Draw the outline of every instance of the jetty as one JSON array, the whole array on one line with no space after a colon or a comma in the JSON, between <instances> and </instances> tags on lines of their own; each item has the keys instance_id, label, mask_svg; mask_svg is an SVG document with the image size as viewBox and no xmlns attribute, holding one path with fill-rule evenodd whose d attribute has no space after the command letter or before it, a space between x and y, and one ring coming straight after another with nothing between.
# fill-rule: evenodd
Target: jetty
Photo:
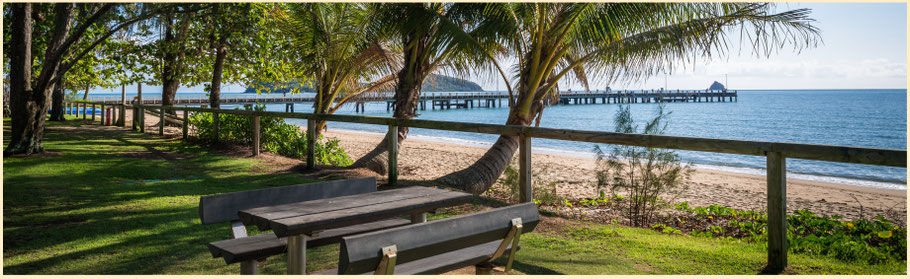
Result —
<instances>
[{"instance_id":1,"label":"jetty","mask_svg":"<svg viewBox=\"0 0 910 279\"><path fill-rule=\"evenodd\" d=\"M584 91L576 92L568 91L560 92L550 99L548 105L599 104L652 103L679 102L738 102L738 92L734 90L617 90L615 91ZM422 110L452 109L485 108L503 107L503 99L508 100L509 95L502 92L454 92L450 93L429 92L420 94L418 108ZM263 95L237 97L223 96L220 100L220 104L252 104L257 103L270 104L277 104L284 103L286 112L293 112L294 104L301 103L314 102L314 96L275 96L267 94ZM394 92L379 92L363 94L347 102L354 104L356 112L362 112L367 102L376 103L385 102L387 111L394 110L395 106ZM209 98L193 96L188 98L175 98L174 105L208 105ZM141 100L143 105L161 105L161 96L150 96L151 98ZM114 99L94 100L99 103L112 104L119 104L123 101L118 98ZM510 102L506 101L507 107Z\"/></svg>"}]
</instances>

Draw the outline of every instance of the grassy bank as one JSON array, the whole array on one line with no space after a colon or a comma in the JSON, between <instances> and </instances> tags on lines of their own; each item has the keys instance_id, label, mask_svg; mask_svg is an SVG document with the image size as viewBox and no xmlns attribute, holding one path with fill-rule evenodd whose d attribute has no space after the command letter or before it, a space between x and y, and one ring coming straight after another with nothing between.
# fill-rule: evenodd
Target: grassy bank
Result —
<instances>
[{"instance_id":1,"label":"grassy bank","mask_svg":"<svg viewBox=\"0 0 910 279\"><path fill-rule=\"evenodd\" d=\"M249 158L233 158L177 140L126 132L122 129L85 124L80 121L68 121L64 123L50 123L45 136L46 154L24 158L3 158L4 274L238 274L239 265L226 266L222 260L211 258L204 244L231 237L227 225L200 225L197 211L199 196L313 181L299 173L274 171L261 160ZM756 274L761 268L766 258L764 243L752 243L662 234L653 230L587 223L547 217L534 233L524 235L515 267L516 273L533 274ZM905 266L899 264L877 265L839 261L829 257L791 254L791 274L905 274ZM308 251L308 271L332 268L337 260L337 244ZM283 274L284 257L271 257L260 270L266 274ZM442 211L434 219L483 208L477 205ZM4 136L4 147L9 141L7 132ZM9 132L9 123L6 119L4 129Z\"/></svg>"}]
</instances>

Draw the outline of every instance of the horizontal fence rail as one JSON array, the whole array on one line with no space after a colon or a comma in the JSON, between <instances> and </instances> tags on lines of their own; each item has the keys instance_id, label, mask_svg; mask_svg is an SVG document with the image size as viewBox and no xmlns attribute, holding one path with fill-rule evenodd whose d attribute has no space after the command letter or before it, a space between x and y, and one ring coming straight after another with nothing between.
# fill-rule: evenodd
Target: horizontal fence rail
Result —
<instances>
[{"instance_id":1,"label":"horizontal fence rail","mask_svg":"<svg viewBox=\"0 0 910 279\"><path fill-rule=\"evenodd\" d=\"M531 202L531 138L538 138L620 145L745 155L767 157L768 266L770 270L783 270L787 263L786 216L786 158L899 167L907 167L907 150L775 142L770 142L622 133L475 123L365 116L259 111L234 109L230 110L192 107L127 104L108 104L121 110L121 114L127 107L133 110L134 127L138 123L140 131L145 130L143 120L146 110L156 112L163 122L169 117L183 122L183 137L187 136L188 119L187 112L198 112L213 113L215 124L219 114L228 114L250 116L254 122L253 138L258 142L252 144L257 147L253 154L258 154L259 138L258 120L264 116L307 120L307 135L309 142L307 153L307 167L315 167L313 130L316 121L327 121L382 125L388 127L388 136L397 134L397 127L419 128L487 134L518 136L520 143L519 157L520 161L520 202ZM397 145L390 148L389 164L388 181L393 184L397 179ZM86 106L101 103L81 102L67 102L67 108L82 104L84 118ZM184 117L166 116L164 111L182 111ZM163 133L164 125L161 124L159 134ZM122 114L118 120L122 123ZM217 136L217 124L214 128Z\"/></svg>"}]
</instances>

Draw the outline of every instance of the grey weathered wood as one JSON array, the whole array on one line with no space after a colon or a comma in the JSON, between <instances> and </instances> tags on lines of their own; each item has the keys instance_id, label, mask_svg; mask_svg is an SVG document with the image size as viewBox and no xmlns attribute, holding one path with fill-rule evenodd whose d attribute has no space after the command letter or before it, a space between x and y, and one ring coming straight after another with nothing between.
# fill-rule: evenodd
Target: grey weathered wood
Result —
<instances>
[{"instance_id":1,"label":"grey weathered wood","mask_svg":"<svg viewBox=\"0 0 910 279\"><path fill-rule=\"evenodd\" d=\"M781 153L775 152L769 152L767 155L767 182L768 230L768 269L771 271L782 271L787 265L787 222L786 199L786 158Z\"/></svg>"},{"instance_id":2,"label":"grey weathered wood","mask_svg":"<svg viewBox=\"0 0 910 279\"><path fill-rule=\"evenodd\" d=\"M103 104L101 104L100 121L102 126L106 126L107 124L105 121L105 114L106 116L105 105Z\"/></svg>"},{"instance_id":3,"label":"grey weathered wood","mask_svg":"<svg viewBox=\"0 0 910 279\"><path fill-rule=\"evenodd\" d=\"M307 145L307 151L306 160L307 168L311 169L315 169L315 144L316 138L315 134L316 130L316 124L314 120L308 118L307 123L307 129L306 133Z\"/></svg>"},{"instance_id":4,"label":"grey weathered wood","mask_svg":"<svg viewBox=\"0 0 910 279\"><path fill-rule=\"evenodd\" d=\"M232 221L230 225L231 225L231 227L232 237L236 239L237 238L243 238L248 236L247 231L245 227L242 223L243 222L236 221Z\"/></svg>"},{"instance_id":5,"label":"grey weathered wood","mask_svg":"<svg viewBox=\"0 0 910 279\"><path fill-rule=\"evenodd\" d=\"M119 107L119 110L117 120L117 126L121 127L125 127L126 124L125 123L126 107L125 105L121 105L117 107Z\"/></svg>"},{"instance_id":6,"label":"grey weathered wood","mask_svg":"<svg viewBox=\"0 0 910 279\"><path fill-rule=\"evenodd\" d=\"M260 117L258 116L253 116L252 119L252 132L253 136L252 143L252 150L253 156L258 156L260 153Z\"/></svg>"},{"instance_id":7,"label":"grey weathered wood","mask_svg":"<svg viewBox=\"0 0 910 279\"><path fill-rule=\"evenodd\" d=\"M183 110L183 118L182 133L182 137L183 139L187 139L188 135L188 129L189 121L188 114L188 110Z\"/></svg>"},{"instance_id":8,"label":"grey weathered wood","mask_svg":"<svg viewBox=\"0 0 910 279\"><path fill-rule=\"evenodd\" d=\"M87 117L86 118L87 109L87 105L86 103L82 103L82 117L84 121Z\"/></svg>"},{"instance_id":9,"label":"grey weathered wood","mask_svg":"<svg viewBox=\"0 0 910 279\"><path fill-rule=\"evenodd\" d=\"M213 124L213 141L218 143L219 139L219 112L217 111L213 113Z\"/></svg>"},{"instance_id":10,"label":"grey weathered wood","mask_svg":"<svg viewBox=\"0 0 910 279\"><path fill-rule=\"evenodd\" d=\"M395 271L395 275L428 275L441 274L467 266L476 265L484 262L488 260L492 252L497 249L501 241L496 240L487 243L424 258L401 264L396 264ZM326 270L311 275L338 275L338 268ZM358 275L367 275L374 274L372 270ZM510 246L504 251L507 253L511 252L512 247Z\"/></svg>"},{"instance_id":11,"label":"grey weathered wood","mask_svg":"<svg viewBox=\"0 0 910 279\"><path fill-rule=\"evenodd\" d=\"M421 191L421 187L410 187L406 188L372 193L347 196L318 201L305 202L274 207L266 207L247 210L241 210L238 214L243 222L248 225L255 225L261 230L271 229L280 237L299 234L305 234L317 231L347 226L391 218L397 216L430 211L439 208L462 204L468 202L472 199L472 195L463 193L442 190L438 190L428 193ZM395 193L388 192L399 191Z\"/></svg>"},{"instance_id":12,"label":"grey weathered wood","mask_svg":"<svg viewBox=\"0 0 910 279\"><path fill-rule=\"evenodd\" d=\"M532 153L531 148L531 137L523 135L519 137L520 148L519 161L519 201L523 203L532 201L532 187L533 183L532 178L532 172L531 157Z\"/></svg>"},{"instance_id":13,"label":"grey weathered wood","mask_svg":"<svg viewBox=\"0 0 910 279\"><path fill-rule=\"evenodd\" d=\"M159 126L159 130L158 134L162 136L164 135L164 132L166 120L165 114L166 110L162 109L160 109L159 118L160 121Z\"/></svg>"},{"instance_id":14,"label":"grey weathered wood","mask_svg":"<svg viewBox=\"0 0 910 279\"><path fill-rule=\"evenodd\" d=\"M240 238L223 240L210 243L208 245L209 250L213 257L222 257L227 264L268 257L274 255L278 255L286 252L287 244L287 238L279 238L273 233L267 232L261 234ZM321 232L316 237L308 237L307 242L307 247L317 247L337 243L341 241L342 237L380 230L404 226L410 224L409 220L398 218L394 218L385 220L328 230Z\"/></svg>"},{"instance_id":15,"label":"grey weathered wood","mask_svg":"<svg viewBox=\"0 0 910 279\"><path fill-rule=\"evenodd\" d=\"M521 218L524 226L522 233L533 231L539 221L539 217L536 205L532 202L471 214L375 232L344 237L341 243L338 274L361 274L375 269L382 256L377 252L383 247L389 245L397 245L397 263L402 264L478 245L491 245L484 251L489 251L488 258L496 248L511 228L511 219ZM405 272L399 266L395 270Z\"/></svg>"},{"instance_id":16,"label":"grey weathered wood","mask_svg":"<svg viewBox=\"0 0 910 279\"><path fill-rule=\"evenodd\" d=\"M96 110L97 112L96 105L97 104L92 104L91 120L94 121L95 121L96 115Z\"/></svg>"},{"instance_id":17,"label":"grey weathered wood","mask_svg":"<svg viewBox=\"0 0 910 279\"><path fill-rule=\"evenodd\" d=\"M393 125L389 125L387 134L388 150L388 184L393 185L397 184L398 176L398 134L398 127Z\"/></svg>"},{"instance_id":18,"label":"grey weathered wood","mask_svg":"<svg viewBox=\"0 0 910 279\"><path fill-rule=\"evenodd\" d=\"M202 224L210 224L238 220L237 212L240 210L278 204L284 204L356 194L375 192L376 188L375 178L371 177L338 180L252 190L200 197L199 213Z\"/></svg>"}]
</instances>

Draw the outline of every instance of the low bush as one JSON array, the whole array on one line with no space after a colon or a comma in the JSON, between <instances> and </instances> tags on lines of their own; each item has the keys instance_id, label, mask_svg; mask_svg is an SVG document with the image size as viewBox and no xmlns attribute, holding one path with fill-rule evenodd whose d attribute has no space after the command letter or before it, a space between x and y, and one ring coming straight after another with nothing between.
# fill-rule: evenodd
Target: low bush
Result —
<instances>
[{"instance_id":1,"label":"low bush","mask_svg":"<svg viewBox=\"0 0 910 279\"><path fill-rule=\"evenodd\" d=\"M277 117L260 117L260 137L261 148L279 155L301 159L306 158L307 140L305 133L296 125L285 123L284 119ZM252 118L248 116L231 114L219 114L218 140L243 144L252 144ZM318 164L344 166L350 165L353 161L344 151L337 139L326 140L320 135L315 144L315 157ZM214 139L213 119L211 113L192 113L189 121L196 137L203 140L209 140ZM258 104L254 106L245 108L247 110L264 111L265 105Z\"/></svg>"},{"instance_id":2,"label":"low bush","mask_svg":"<svg viewBox=\"0 0 910 279\"><path fill-rule=\"evenodd\" d=\"M532 176L533 185L532 192L533 201L538 204L550 205L554 205L564 200L556 192L556 182L543 180L537 171ZM502 196L504 196L511 202L518 202L520 193L519 184L519 171L510 164L499 179L499 183L506 189L497 188L491 189L495 192Z\"/></svg>"}]
</instances>

